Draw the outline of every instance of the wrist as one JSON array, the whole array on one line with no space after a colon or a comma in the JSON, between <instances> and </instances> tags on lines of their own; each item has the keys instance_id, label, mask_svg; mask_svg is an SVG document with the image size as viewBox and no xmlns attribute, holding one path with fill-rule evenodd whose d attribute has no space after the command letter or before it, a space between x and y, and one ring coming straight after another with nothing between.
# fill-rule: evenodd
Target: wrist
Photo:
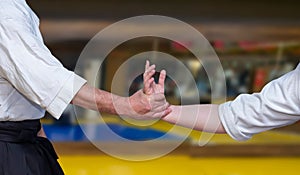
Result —
<instances>
[{"instance_id":1,"label":"wrist","mask_svg":"<svg viewBox=\"0 0 300 175\"><path fill-rule=\"evenodd\" d=\"M148 95L144 94L142 90L140 90L136 92L136 93L129 97L129 102L130 106L129 107L132 111L133 109L135 113L142 114L148 113L151 109L151 105L150 104Z\"/></svg>"},{"instance_id":2,"label":"wrist","mask_svg":"<svg viewBox=\"0 0 300 175\"><path fill-rule=\"evenodd\" d=\"M172 123L176 122L177 118L180 114L180 106L176 105L170 105L168 108L172 111L167 115L161 118L162 120L167 122Z\"/></svg>"}]
</instances>

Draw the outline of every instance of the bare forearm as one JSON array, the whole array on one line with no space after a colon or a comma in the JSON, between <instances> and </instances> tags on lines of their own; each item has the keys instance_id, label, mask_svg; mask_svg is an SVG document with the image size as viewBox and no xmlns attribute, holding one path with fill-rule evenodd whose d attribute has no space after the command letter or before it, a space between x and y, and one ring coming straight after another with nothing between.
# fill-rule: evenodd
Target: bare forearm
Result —
<instances>
[{"instance_id":1,"label":"bare forearm","mask_svg":"<svg viewBox=\"0 0 300 175\"><path fill-rule=\"evenodd\" d=\"M151 109L149 102L141 90L137 92L130 97L122 97L99 89L96 89L96 96L97 110L102 111L100 112L105 112L113 114L123 115L128 116L133 116L139 114L144 114L150 111Z\"/></svg>"},{"instance_id":2,"label":"bare forearm","mask_svg":"<svg viewBox=\"0 0 300 175\"><path fill-rule=\"evenodd\" d=\"M84 108L98 111L102 112L106 112L112 114L127 115L134 115L134 113L145 113L147 112L151 109L147 100L142 100L140 99L145 99L142 92L138 92L131 97L122 97L90 86L86 84L79 91L73 99L72 104L80 106ZM139 99L138 103L133 99ZM146 107L149 106L148 108Z\"/></svg>"},{"instance_id":3,"label":"bare forearm","mask_svg":"<svg viewBox=\"0 0 300 175\"><path fill-rule=\"evenodd\" d=\"M222 133L226 133L220 121L218 111L218 106L220 105L207 104L209 105L195 105L175 106L171 106L172 111L170 114L163 118L163 120L173 124L175 124L186 127L207 132Z\"/></svg>"},{"instance_id":4,"label":"bare forearm","mask_svg":"<svg viewBox=\"0 0 300 175\"><path fill-rule=\"evenodd\" d=\"M128 98L115 95L105 91L98 89L96 89L96 98L95 96L96 104L96 110L101 111L99 112L104 112L112 114L115 114L126 115L126 113L124 111L129 108Z\"/></svg>"}]
</instances>

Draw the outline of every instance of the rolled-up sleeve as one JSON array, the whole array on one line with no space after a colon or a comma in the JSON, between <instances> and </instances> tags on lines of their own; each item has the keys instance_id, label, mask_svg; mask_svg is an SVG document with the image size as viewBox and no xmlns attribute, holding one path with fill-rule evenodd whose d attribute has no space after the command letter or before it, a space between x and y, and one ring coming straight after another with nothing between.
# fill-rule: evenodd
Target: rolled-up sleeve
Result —
<instances>
[{"instance_id":1,"label":"rolled-up sleeve","mask_svg":"<svg viewBox=\"0 0 300 175\"><path fill-rule=\"evenodd\" d=\"M5 21L1 21L0 26L0 37L1 41L0 46L0 53L1 57L0 62L1 76L6 79L23 95L30 100L43 108L56 118L59 118L64 110L79 90L87 81L77 75L73 72L66 69L51 53L44 44L42 40L32 32L30 26L26 23L9 19Z\"/></svg>"},{"instance_id":2,"label":"rolled-up sleeve","mask_svg":"<svg viewBox=\"0 0 300 175\"><path fill-rule=\"evenodd\" d=\"M219 106L219 113L220 119L227 133L235 140L246 140L251 138L255 134L268 130L288 125L300 120L299 86L300 72L300 65L294 70L277 79L272 81L266 85L260 93L248 94L240 94L235 100L224 103Z\"/></svg>"}]
</instances>

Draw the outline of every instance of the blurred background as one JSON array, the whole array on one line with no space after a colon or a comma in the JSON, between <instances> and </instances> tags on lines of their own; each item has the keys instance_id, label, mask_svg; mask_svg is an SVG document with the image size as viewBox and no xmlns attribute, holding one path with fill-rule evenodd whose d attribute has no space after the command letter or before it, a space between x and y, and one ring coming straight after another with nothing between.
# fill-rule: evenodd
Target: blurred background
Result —
<instances>
[{"instance_id":1,"label":"blurred background","mask_svg":"<svg viewBox=\"0 0 300 175\"><path fill-rule=\"evenodd\" d=\"M259 92L266 83L294 69L300 61L300 1L294 0L253 0L249 1L243 0L165 0L161 1L115 0L108 1L100 0L29 0L27 1L40 18L40 27L46 44L52 52L68 69L73 70L82 50L91 38L100 31L111 24L129 17L140 15L164 15L179 19L191 25L204 35L215 50L222 64L226 78L226 86L227 100L231 100L241 93L248 93ZM145 149L160 149L161 145L167 144L183 136L179 129L177 132L168 132L174 126L160 121L148 126L138 126L131 124L117 116L102 114L105 123L98 122L99 114L95 112L79 109L75 118L73 106L69 106L59 121L54 120L49 114L43 119L45 130L48 136L53 142L60 156L60 161L67 174L76 174L80 175L91 174L206 174L249 174L253 175L282 174L298 174L298 166L300 162L300 124L296 123L290 126L262 133L255 136L247 142L237 142L225 135L215 135L206 146L202 147L197 145L202 132L192 131L187 139L176 149L166 156L155 160L137 163L115 159L105 154L90 143L88 139L114 145L121 141L109 139L103 131L103 125L107 124L114 132L125 138L137 141L143 141L157 138L163 135L167 135L164 141L156 145L145 145ZM134 55L147 51L160 51L174 56L190 69L198 89L190 89L186 87L186 92L199 93L200 99L187 104L211 103L211 87L206 73L201 64L190 51L178 43L158 37L143 37L124 42L112 51L105 59L100 70L101 74L95 82L96 86L107 91L111 91L113 77L120 66L128 59ZM130 86L129 95L142 87L142 77L136 76L135 65L131 65L119 84L119 88ZM181 97L186 95L178 93L178 87L172 78L168 77L166 81L166 93L168 101L173 104L181 104ZM88 80L95 76L90 73L98 69L96 60L90 62L89 69L82 70L82 75ZM87 137L77 123L95 123L87 126L93 130ZM120 33L133 30L129 28L120 28ZM185 40L186 45L193 47L193 42ZM128 82L128 76L132 75L133 82Z\"/></svg>"}]
</instances>

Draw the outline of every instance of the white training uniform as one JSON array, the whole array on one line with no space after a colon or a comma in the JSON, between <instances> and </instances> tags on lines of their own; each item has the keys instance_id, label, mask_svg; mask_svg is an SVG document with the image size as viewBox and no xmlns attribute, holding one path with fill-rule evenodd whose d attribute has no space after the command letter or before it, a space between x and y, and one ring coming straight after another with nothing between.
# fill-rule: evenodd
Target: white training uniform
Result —
<instances>
[{"instance_id":1,"label":"white training uniform","mask_svg":"<svg viewBox=\"0 0 300 175\"><path fill-rule=\"evenodd\" d=\"M219 113L220 119L227 133L235 140L246 140L252 137L252 135L268 130L279 127L291 124L299 120L300 120L300 98L299 93L300 73L300 65L299 63L296 69L267 84L260 93L248 94L240 94L235 100L219 105Z\"/></svg>"},{"instance_id":2,"label":"white training uniform","mask_svg":"<svg viewBox=\"0 0 300 175\"><path fill-rule=\"evenodd\" d=\"M67 70L62 65L51 53L44 44L39 29L39 19L29 7L24 0L0 0L0 106L0 121L19 121L31 119L39 119L43 117L46 110L56 118L59 118L62 113L74 96L86 81L72 72ZM294 123L300 119L299 83L300 65L293 71L272 82L265 86L261 93L255 93L251 95L245 94L240 95L233 101L222 104L219 108L219 113L222 124L229 135L236 140L247 140L254 134L277 127Z\"/></svg>"},{"instance_id":3,"label":"white training uniform","mask_svg":"<svg viewBox=\"0 0 300 175\"><path fill-rule=\"evenodd\" d=\"M87 81L72 72L66 69L63 66L51 53L44 44L39 28L39 19L30 8L27 4L25 0L0 0L0 89L0 121L18 121L35 119L39 119L43 117L46 109L53 116L58 119L61 115L74 96Z\"/></svg>"}]
</instances>

